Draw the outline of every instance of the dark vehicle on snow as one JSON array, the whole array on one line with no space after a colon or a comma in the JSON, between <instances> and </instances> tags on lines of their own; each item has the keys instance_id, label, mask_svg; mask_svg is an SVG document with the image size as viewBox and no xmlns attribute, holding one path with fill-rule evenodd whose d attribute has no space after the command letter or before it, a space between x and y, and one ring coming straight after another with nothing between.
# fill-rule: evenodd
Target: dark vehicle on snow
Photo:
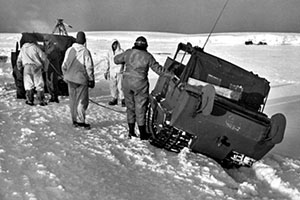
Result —
<instances>
[{"instance_id":1,"label":"dark vehicle on snow","mask_svg":"<svg viewBox=\"0 0 300 200\"><path fill-rule=\"evenodd\" d=\"M161 75L158 79L156 84L150 96L150 104L147 113L147 126L148 132L152 134L150 142L154 146L162 148L175 152L180 152L184 147L188 147L194 152L200 153L208 156L216 160L224 167L235 167L244 166L251 167L254 162L259 160L269 152L276 144L280 143L283 139L286 123L286 119L284 115L280 113L276 114L269 118L263 111L270 89L269 83L266 79L262 78L231 63L220 58L207 53L198 47L193 47L189 44L184 44L180 43L173 59L168 57L164 66L173 75Z\"/></svg>"},{"instance_id":2,"label":"dark vehicle on snow","mask_svg":"<svg viewBox=\"0 0 300 200\"><path fill-rule=\"evenodd\" d=\"M64 59L65 51L77 40L73 37L69 36L52 34L42 33L33 33L23 32L19 43L16 43L16 48L15 52L11 52L11 62L13 70L13 76L15 81L16 89L17 87L16 94L17 98L25 99L25 91L23 81L23 71L17 69L17 61L18 55L20 51L18 46L22 47L25 43L29 41L37 43L40 48L45 52L46 47L48 49L47 56L50 62L48 69L54 70L58 75L58 95L63 96L68 96L68 90L67 85L62 78L61 65ZM46 79L48 71L44 71L43 74L44 79ZM45 92L47 92L47 81L45 80Z\"/></svg>"}]
</instances>

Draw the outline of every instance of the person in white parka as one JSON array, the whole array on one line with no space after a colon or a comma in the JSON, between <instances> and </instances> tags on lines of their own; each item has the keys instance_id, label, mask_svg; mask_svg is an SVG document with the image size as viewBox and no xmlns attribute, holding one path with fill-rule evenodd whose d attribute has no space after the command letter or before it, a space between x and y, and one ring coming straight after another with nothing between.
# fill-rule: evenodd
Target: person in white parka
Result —
<instances>
[{"instance_id":1,"label":"person in white parka","mask_svg":"<svg viewBox=\"0 0 300 200\"><path fill-rule=\"evenodd\" d=\"M110 49L106 58L106 65L107 67L104 76L106 80L109 80L110 88L110 93L112 98L110 102L107 104L112 105L117 105L118 103L118 99L121 103L122 107L125 107L124 93L123 93L121 84L122 80L122 74L124 69L124 65L122 64L115 64L114 59L115 56L119 54L124 52L124 51L121 47L120 43L118 40L114 39L112 42L111 49Z\"/></svg>"}]
</instances>

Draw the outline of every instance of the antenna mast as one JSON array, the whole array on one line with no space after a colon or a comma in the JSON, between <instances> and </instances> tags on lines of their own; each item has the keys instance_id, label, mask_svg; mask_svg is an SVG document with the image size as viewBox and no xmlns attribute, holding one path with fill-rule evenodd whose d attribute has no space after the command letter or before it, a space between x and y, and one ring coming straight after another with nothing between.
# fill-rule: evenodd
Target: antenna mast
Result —
<instances>
[{"instance_id":1,"label":"antenna mast","mask_svg":"<svg viewBox=\"0 0 300 200\"><path fill-rule=\"evenodd\" d=\"M210 37L216 26L216 25L218 22L220 18L223 13L225 8L229 1L230 0L227 0L224 5L220 13L219 14L219 15L215 22L213 27L208 36L205 42L205 43L202 48L204 51L204 48L206 45Z\"/></svg>"},{"instance_id":2,"label":"antenna mast","mask_svg":"<svg viewBox=\"0 0 300 200\"><path fill-rule=\"evenodd\" d=\"M60 35L64 35L68 36L67 31L65 27L66 26L70 27L71 29L72 27L72 26L63 22L63 19L57 19L57 23L54 28L52 32L53 35L58 29L59 36Z\"/></svg>"}]
</instances>

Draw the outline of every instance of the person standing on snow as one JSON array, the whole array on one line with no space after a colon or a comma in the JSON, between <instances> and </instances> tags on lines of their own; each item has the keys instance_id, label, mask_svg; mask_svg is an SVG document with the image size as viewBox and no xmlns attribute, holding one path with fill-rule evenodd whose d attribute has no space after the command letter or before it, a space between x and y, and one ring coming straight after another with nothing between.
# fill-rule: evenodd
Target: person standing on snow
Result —
<instances>
[{"instance_id":1,"label":"person standing on snow","mask_svg":"<svg viewBox=\"0 0 300 200\"><path fill-rule=\"evenodd\" d=\"M43 78L42 73L45 69L49 63L46 55L37 45L34 41L29 41L26 43L24 43L20 51L17 61L17 67L20 71L24 67L23 73L24 77L23 82L24 80L24 87L26 91L26 99L25 103L32 106L34 105L34 92L37 91L37 97L40 106L44 106L48 104L45 102L44 89L44 82Z\"/></svg>"},{"instance_id":2,"label":"person standing on snow","mask_svg":"<svg viewBox=\"0 0 300 200\"><path fill-rule=\"evenodd\" d=\"M55 43L53 42L49 36L46 36L45 41L45 52L47 56L49 59L49 65L50 65L46 71L46 85L49 93L51 97L50 96L49 102L54 102L59 103L58 94L58 76L59 76L58 72L60 71L58 68L60 64L59 62L60 54L60 53L57 48Z\"/></svg>"},{"instance_id":3,"label":"person standing on snow","mask_svg":"<svg viewBox=\"0 0 300 200\"><path fill-rule=\"evenodd\" d=\"M164 73L164 69L147 50L148 44L146 38L140 35L136 40L132 49L125 50L125 52L115 56L114 60L116 64L125 64L125 69L123 74L122 87L124 92L126 108L127 108L127 119L129 130L129 139L132 136L136 137L135 130L135 123L139 124L138 125L141 140L146 140L150 137L146 131L146 127L145 123L146 119L146 111L149 100L149 89L148 72L150 68L158 74Z\"/></svg>"},{"instance_id":4,"label":"person standing on snow","mask_svg":"<svg viewBox=\"0 0 300 200\"><path fill-rule=\"evenodd\" d=\"M124 52L123 48L122 50L118 40L113 40L111 47L111 48L108 53L107 60L107 68L105 73L104 76L106 80L109 80L110 86L110 91L112 98L112 100L107 104L112 105L117 105L118 103L118 99L122 101L121 102L122 107L125 107L124 93L123 93L121 84L122 78L122 74L124 69L124 65L122 64L115 64L114 61L114 57L119 54Z\"/></svg>"},{"instance_id":5,"label":"person standing on snow","mask_svg":"<svg viewBox=\"0 0 300 200\"><path fill-rule=\"evenodd\" d=\"M86 37L84 32L81 31L77 33L76 42L72 46L67 49L64 60L62 64L62 70L64 78L68 85L69 94L70 100L70 107L72 122L74 127L83 127L90 130L90 124L85 123L86 115L86 111L88 107L89 101L89 93L88 88L94 88L95 84L94 73L94 66L92 58L90 51L86 47Z\"/></svg>"}]
</instances>

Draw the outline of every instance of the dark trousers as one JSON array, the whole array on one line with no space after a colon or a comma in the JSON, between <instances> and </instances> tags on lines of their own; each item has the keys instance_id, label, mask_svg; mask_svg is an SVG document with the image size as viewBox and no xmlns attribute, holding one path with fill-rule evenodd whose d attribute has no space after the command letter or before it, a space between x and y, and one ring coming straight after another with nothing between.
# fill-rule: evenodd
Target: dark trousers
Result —
<instances>
[{"instance_id":1,"label":"dark trousers","mask_svg":"<svg viewBox=\"0 0 300 200\"><path fill-rule=\"evenodd\" d=\"M49 93L53 99L57 99L58 95L58 76L56 72L52 70L49 69L47 73L46 71L46 83L47 89Z\"/></svg>"},{"instance_id":2,"label":"dark trousers","mask_svg":"<svg viewBox=\"0 0 300 200\"><path fill-rule=\"evenodd\" d=\"M146 113L147 107L149 100L149 84L145 84L144 87L140 88L137 90L135 90L129 87L126 87L123 83L123 88L125 100L127 116L127 122L129 123L133 123L137 122L138 126L142 126L145 125L146 117Z\"/></svg>"}]
</instances>

